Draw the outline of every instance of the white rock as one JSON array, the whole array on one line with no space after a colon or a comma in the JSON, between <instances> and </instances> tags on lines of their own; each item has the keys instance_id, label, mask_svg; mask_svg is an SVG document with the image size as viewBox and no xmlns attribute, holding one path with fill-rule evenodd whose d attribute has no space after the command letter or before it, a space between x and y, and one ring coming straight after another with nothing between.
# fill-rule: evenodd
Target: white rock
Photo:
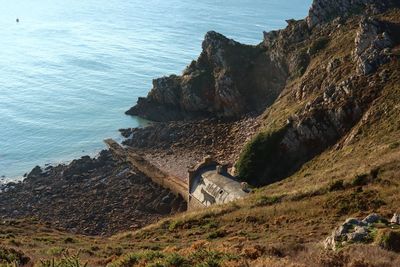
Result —
<instances>
[{"instance_id":1,"label":"white rock","mask_svg":"<svg viewBox=\"0 0 400 267\"><path fill-rule=\"evenodd\" d=\"M400 214L395 213L393 217L390 222L390 223L395 224L400 224Z\"/></svg>"}]
</instances>

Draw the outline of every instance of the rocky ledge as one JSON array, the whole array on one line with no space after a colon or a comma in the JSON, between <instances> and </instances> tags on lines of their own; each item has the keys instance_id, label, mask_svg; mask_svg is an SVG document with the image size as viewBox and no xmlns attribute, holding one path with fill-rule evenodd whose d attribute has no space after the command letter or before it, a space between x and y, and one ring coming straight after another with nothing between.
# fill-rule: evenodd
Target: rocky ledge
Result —
<instances>
[{"instance_id":1,"label":"rocky ledge","mask_svg":"<svg viewBox=\"0 0 400 267\"><path fill-rule=\"evenodd\" d=\"M323 242L325 248L335 250L346 245L354 243L370 243L374 242L381 247L385 249L400 252L400 216L396 213L390 221L383 217L377 214L370 214L362 220L354 218L349 218L341 225L335 229L329 237Z\"/></svg>"},{"instance_id":2,"label":"rocky ledge","mask_svg":"<svg viewBox=\"0 0 400 267\"><path fill-rule=\"evenodd\" d=\"M4 185L0 194L0 217L14 219L34 217L50 226L68 230L72 232L93 235L106 235L129 229L137 229L156 221L162 217L168 215L186 210L186 204L183 199L174 195L166 189L154 183L147 177L124 163L116 162L111 156L111 152L104 150L96 159L86 156L72 162L68 165L49 166L44 169L36 166L22 182Z\"/></svg>"}]
</instances>

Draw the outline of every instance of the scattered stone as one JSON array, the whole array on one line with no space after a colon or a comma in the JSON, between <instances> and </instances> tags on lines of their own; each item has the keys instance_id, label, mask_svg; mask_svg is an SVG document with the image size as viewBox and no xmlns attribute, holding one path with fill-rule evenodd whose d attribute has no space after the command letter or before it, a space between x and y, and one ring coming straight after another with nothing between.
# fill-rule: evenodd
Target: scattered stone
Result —
<instances>
[{"instance_id":1,"label":"scattered stone","mask_svg":"<svg viewBox=\"0 0 400 267\"><path fill-rule=\"evenodd\" d=\"M341 63L340 59L336 58L335 58L331 60L328 64L326 69L328 73L329 73L335 70L339 67Z\"/></svg>"},{"instance_id":2,"label":"scattered stone","mask_svg":"<svg viewBox=\"0 0 400 267\"><path fill-rule=\"evenodd\" d=\"M400 214L395 213L391 220L390 219L390 223L395 224L396 224L400 225Z\"/></svg>"},{"instance_id":3,"label":"scattered stone","mask_svg":"<svg viewBox=\"0 0 400 267\"><path fill-rule=\"evenodd\" d=\"M371 224L380 222L381 221L385 219L380 216L381 215L375 214L371 214L367 216L362 222L367 224Z\"/></svg>"},{"instance_id":4,"label":"scattered stone","mask_svg":"<svg viewBox=\"0 0 400 267\"><path fill-rule=\"evenodd\" d=\"M68 165L59 165L51 168L47 167L44 171L38 166L33 169L23 183L10 183L2 186L0 196L0 217L15 219L30 217L35 217L54 227L64 229L76 233L93 235L110 234L129 229L128 221L137 221L135 229L137 229L154 222L167 215L186 210L186 204L183 199L172 194L167 190L154 183L147 177L123 163L118 162L113 159L110 152L105 150L101 152L97 158L84 157L73 161Z\"/></svg>"}]
</instances>

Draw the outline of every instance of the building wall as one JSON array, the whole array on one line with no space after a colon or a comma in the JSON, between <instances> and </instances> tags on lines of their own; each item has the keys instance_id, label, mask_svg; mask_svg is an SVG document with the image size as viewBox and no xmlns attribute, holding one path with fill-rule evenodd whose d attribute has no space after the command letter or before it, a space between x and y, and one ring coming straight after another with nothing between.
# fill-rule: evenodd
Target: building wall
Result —
<instances>
[{"instance_id":1,"label":"building wall","mask_svg":"<svg viewBox=\"0 0 400 267\"><path fill-rule=\"evenodd\" d=\"M188 211L190 211L202 209L206 208L206 206L205 206L195 198L193 196L189 195L188 202Z\"/></svg>"}]
</instances>

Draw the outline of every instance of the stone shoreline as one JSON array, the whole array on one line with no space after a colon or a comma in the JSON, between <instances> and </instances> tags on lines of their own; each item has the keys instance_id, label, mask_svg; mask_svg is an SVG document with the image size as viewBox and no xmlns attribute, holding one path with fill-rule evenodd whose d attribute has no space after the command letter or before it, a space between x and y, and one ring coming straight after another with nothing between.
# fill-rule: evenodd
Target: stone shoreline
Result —
<instances>
[{"instance_id":1,"label":"stone shoreline","mask_svg":"<svg viewBox=\"0 0 400 267\"><path fill-rule=\"evenodd\" d=\"M150 179L127 164L113 160L110 151L103 150L97 158L92 158L85 156L80 159L72 161L69 165L48 166L44 170L37 166L28 174L26 179L20 182L7 184L0 195L0 217L4 219L17 219L31 217L36 218L52 227L63 229L75 233L91 235L110 235L120 231L137 229L154 222L165 216L186 210L186 202L181 198L174 195L166 189L154 183Z\"/></svg>"}]
</instances>

